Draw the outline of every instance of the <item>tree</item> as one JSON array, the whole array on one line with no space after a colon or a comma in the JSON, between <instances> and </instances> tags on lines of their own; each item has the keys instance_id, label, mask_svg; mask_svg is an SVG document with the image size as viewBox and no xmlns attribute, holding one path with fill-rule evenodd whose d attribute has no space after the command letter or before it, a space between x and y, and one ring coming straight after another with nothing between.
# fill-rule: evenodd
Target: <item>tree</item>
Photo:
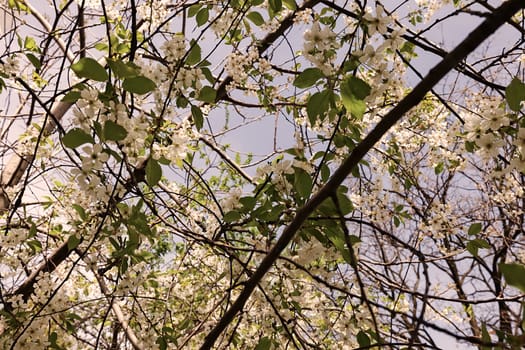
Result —
<instances>
[{"instance_id":1,"label":"tree","mask_svg":"<svg viewBox=\"0 0 525 350\"><path fill-rule=\"evenodd\" d=\"M453 343L480 349L517 349L524 345L525 252L523 234L525 207L525 121L522 104L525 99L523 1L444 1L387 2L307 0L240 0L201 2L154 0L109 1L77 0L54 1L0 0L3 13L0 85L3 100L2 141L0 272L0 343L4 349L162 349L195 348L270 349L441 348ZM436 44L430 38L457 19L473 29L458 45ZM438 62L427 74L422 73L421 64L430 60Z\"/></svg>"}]
</instances>

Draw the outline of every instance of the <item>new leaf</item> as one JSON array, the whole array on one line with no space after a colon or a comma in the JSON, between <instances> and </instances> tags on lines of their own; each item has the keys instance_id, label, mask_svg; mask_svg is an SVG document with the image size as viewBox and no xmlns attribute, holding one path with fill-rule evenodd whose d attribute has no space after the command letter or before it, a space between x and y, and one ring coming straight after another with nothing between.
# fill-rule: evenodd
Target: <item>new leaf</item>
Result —
<instances>
[{"instance_id":1,"label":"new leaf","mask_svg":"<svg viewBox=\"0 0 525 350\"><path fill-rule=\"evenodd\" d=\"M360 119L364 114L366 110L366 105L364 99L370 94L371 88L367 83L360 79L351 75L350 77L344 80L341 85L341 96L342 102L346 109L355 117Z\"/></svg>"},{"instance_id":2,"label":"new leaf","mask_svg":"<svg viewBox=\"0 0 525 350\"><path fill-rule=\"evenodd\" d=\"M515 287L519 289L525 294L525 266L516 263L506 264L501 263L499 266L501 272L508 284Z\"/></svg>"},{"instance_id":3,"label":"new leaf","mask_svg":"<svg viewBox=\"0 0 525 350\"><path fill-rule=\"evenodd\" d=\"M159 182L162 176L162 170L160 165L157 160L154 159L150 157L147 162L145 170L146 174L146 180L149 185L153 187L154 186Z\"/></svg>"},{"instance_id":4,"label":"new leaf","mask_svg":"<svg viewBox=\"0 0 525 350\"><path fill-rule=\"evenodd\" d=\"M507 87L505 93L506 91L506 96L507 102L511 110L515 111L519 111L520 109L521 102L525 100L525 84L515 77Z\"/></svg>"},{"instance_id":5,"label":"new leaf","mask_svg":"<svg viewBox=\"0 0 525 350\"><path fill-rule=\"evenodd\" d=\"M293 85L299 88L307 88L313 86L317 81L323 77L323 75L321 71L317 68L307 68L297 76L293 83Z\"/></svg>"},{"instance_id":6,"label":"new leaf","mask_svg":"<svg viewBox=\"0 0 525 350\"><path fill-rule=\"evenodd\" d=\"M150 79L143 76L138 76L134 77L126 78L121 86L128 92L137 94L142 95L152 91L156 88L156 84Z\"/></svg>"},{"instance_id":7,"label":"new leaf","mask_svg":"<svg viewBox=\"0 0 525 350\"><path fill-rule=\"evenodd\" d=\"M83 78L91 79L97 81L103 82L108 80L108 75L106 71L97 61L93 59L88 57L84 57L77 62L71 65L71 68L75 73L78 77Z\"/></svg>"},{"instance_id":8,"label":"new leaf","mask_svg":"<svg viewBox=\"0 0 525 350\"><path fill-rule=\"evenodd\" d=\"M88 143L94 143L94 140L92 136L88 134L83 130L79 128L74 128L66 133L62 138L62 143L67 147L73 149L83 144Z\"/></svg>"}]
</instances>

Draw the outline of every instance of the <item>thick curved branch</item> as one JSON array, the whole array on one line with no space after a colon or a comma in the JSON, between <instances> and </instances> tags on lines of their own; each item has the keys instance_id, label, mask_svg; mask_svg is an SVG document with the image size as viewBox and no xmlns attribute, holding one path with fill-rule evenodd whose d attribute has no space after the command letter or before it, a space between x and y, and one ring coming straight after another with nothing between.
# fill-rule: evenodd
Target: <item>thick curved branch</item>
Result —
<instances>
[{"instance_id":1,"label":"thick curved branch","mask_svg":"<svg viewBox=\"0 0 525 350\"><path fill-rule=\"evenodd\" d=\"M347 177L351 171L375 144L385 135L387 131L401 119L405 113L417 105L432 88L447 74L519 10L525 8L525 2L521 0L509 0L496 10L474 30L453 50L438 63L416 87L388 113L353 151L325 185L298 211L294 219L284 230L276 244L263 260L258 268L246 282L244 288L237 299L206 337L201 349L210 349L220 335L232 321L245 304L258 284L295 235L309 215L326 199L330 197Z\"/></svg>"},{"instance_id":2,"label":"thick curved branch","mask_svg":"<svg viewBox=\"0 0 525 350\"><path fill-rule=\"evenodd\" d=\"M0 212L7 210L10 204L9 200L5 192L5 187L13 186L19 183L28 166L32 163L32 156L23 157L15 153L9 160L2 172L0 176ZM66 56L69 62L73 63L74 59L74 55L68 48L65 42L56 35L51 35L54 29L41 13L30 4L26 2L25 4L32 14L55 41ZM56 122L60 121L72 104L64 102L58 102L53 105L50 113L52 117L48 119L43 132L43 136L49 136L55 129L57 125Z\"/></svg>"}]
</instances>

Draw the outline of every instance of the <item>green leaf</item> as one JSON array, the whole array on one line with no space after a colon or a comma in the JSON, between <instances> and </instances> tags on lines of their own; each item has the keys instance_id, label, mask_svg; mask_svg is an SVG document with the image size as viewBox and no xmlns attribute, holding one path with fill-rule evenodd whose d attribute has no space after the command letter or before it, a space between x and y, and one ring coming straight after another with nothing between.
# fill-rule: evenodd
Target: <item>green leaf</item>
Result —
<instances>
[{"instance_id":1,"label":"green leaf","mask_svg":"<svg viewBox=\"0 0 525 350\"><path fill-rule=\"evenodd\" d=\"M157 344L159 345L159 350L166 350L168 346L168 344L165 338L165 337L161 337L163 336L157 338L156 343Z\"/></svg>"},{"instance_id":2,"label":"green leaf","mask_svg":"<svg viewBox=\"0 0 525 350\"><path fill-rule=\"evenodd\" d=\"M339 206L340 209L343 215L346 215L355 210L353 204L346 194L341 191L337 191L337 198Z\"/></svg>"},{"instance_id":3,"label":"green leaf","mask_svg":"<svg viewBox=\"0 0 525 350\"><path fill-rule=\"evenodd\" d=\"M352 266L356 263L352 257L348 248L346 245L343 233L339 231L329 230L327 230L327 235L329 239L335 248L339 251L346 262Z\"/></svg>"},{"instance_id":4,"label":"green leaf","mask_svg":"<svg viewBox=\"0 0 525 350\"><path fill-rule=\"evenodd\" d=\"M246 16L248 19L256 25L259 26L263 25L265 22L263 16L258 12L252 11L254 12L249 12Z\"/></svg>"},{"instance_id":5,"label":"green leaf","mask_svg":"<svg viewBox=\"0 0 525 350\"><path fill-rule=\"evenodd\" d=\"M515 77L507 87L506 90L506 96L507 102L511 110L515 111L519 111L520 109L521 102L525 100L525 84Z\"/></svg>"},{"instance_id":6,"label":"green leaf","mask_svg":"<svg viewBox=\"0 0 525 350\"><path fill-rule=\"evenodd\" d=\"M41 242L35 239L33 240L28 240L24 243L35 253L37 253L42 251L42 246Z\"/></svg>"},{"instance_id":7,"label":"green leaf","mask_svg":"<svg viewBox=\"0 0 525 350\"><path fill-rule=\"evenodd\" d=\"M108 80L108 75L104 68L95 60L91 58L84 57L77 62L71 65L71 68L75 73L78 77L83 78L91 79L96 81L100 81L102 82Z\"/></svg>"},{"instance_id":8,"label":"green leaf","mask_svg":"<svg viewBox=\"0 0 525 350\"><path fill-rule=\"evenodd\" d=\"M125 79L122 85L123 89L131 93L142 95L150 92L156 89L156 84L150 79L146 77L142 76L137 76L135 77L130 77Z\"/></svg>"},{"instance_id":9,"label":"green leaf","mask_svg":"<svg viewBox=\"0 0 525 350\"><path fill-rule=\"evenodd\" d=\"M199 95L197 99L204 102L211 103L215 103L216 97L216 90L209 86L204 86L200 91Z\"/></svg>"},{"instance_id":10,"label":"green leaf","mask_svg":"<svg viewBox=\"0 0 525 350\"><path fill-rule=\"evenodd\" d=\"M499 266L500 270L506 281L510 285L519 289L525 294L525 266L515 263L508 264L500 263Z\"/></svg>"},{"instance_id":11,"label":"green leaf","mask_svg":"<svg viewBox=\"0 0 525 350\"><path fill-rule=\"evenodd\" d=\"M295 168L294 184L294 188L297 192L301 198L307 198L310 196L313 182L309 174L303 169L299 168Z\"/></svg>"},{"instance_id":12,"label":"green leaf","mask_svg":"<svg viewBox=\"0 0 525 350\"><path fill-rule=\"evenodd\" d=\"M88 134L83 130L79 128L74 128L66 133L62 138L62 143L67 147L73 149L83 144L88 143L93 143L95 142L92 136Z\"/></svg>"},{"instance_id":13,"label":"green leaf","mask_svg":"<svg viewBox=\"0 0 525 350\"><path fill-rule=\"evenodd\" d=\"M205 77L208 82L210 82L210 84L214 84L216 80L214 76L212 74L209 68L205 67L203 67L202 66L201 71Z\"/></svg>"},{"instance_id":14,"label":"green leaf","mask_svg":"<svg viewBox=\"0 0 525 350\"><path fill-rule=\"evenodd\" d=\"M356 338L360 347L364 348L369 347L371 343L370 340L369 336L364 332L363 331L359 331Z\"/></svg>"},{"instance_id":15,"label":"green leaf","mask_svg":"<svg viewBox=\"0 0 525 350\"><path fill-rule=\"evenodd\" d=\"M201 110L199 107L192 105L191 108L191 112L196 129L199 130L203 127L203 115Z\"/></svg>"},{"instance_id":16,"label":"green leaf","mask_svg":"<svg viewBox=\"0 0 525 350\"><path fill-rule=\"evenodd\" d=\"M443 172L445 166L444 162L440 162L435 166L434 171L436 175L438 175Z\"/></svg>"},{"instance_id":17,"label":"green leaf","mask_svg":"<svg viewBox=\"0 0 525 350\"><path fill-rule=\"evenodd\" d=\"M296 0L282 0L283 4L289 9L293 11L295 11L297 9L297 5L295 1Z\"/></svg>"},{"instance_id":18,"label":"green leaf","mask_svg":"<svg viewBox=\"0 0 525 350\"><path fill-rule=\"evenodd\" d=\"M243 197L239 199L240 204L243 206L243 210L247 211L251 211L255 206L257 202L256 198L252 197Z\"/></svg>"},{"instance_id":19,"label":"green leaf","mask_svg":"<svg viewBox=\"0 0 525 350\"><path fill-rule=\"evenodd\" d=\"M320 79L324 77L323 73L317 68L307 68L297 76L293 83L293 85L299 88L307 88L312 86Z\"/></svg>"},{"instance_id":20,"label":"green leaf","mask_svg":"<svg viewBox=\"0 0 525 350\"><path fill-rule=\"evenodd\" d=\"M138 67L136 67L132 62L124 63L122 60L118 59L116 60L108 60L108 64L111 70L117 77L122 79L127 78L134 77L138 75L139 71Z\"/></svg>"},{"instance_id":21,"label":"green leaf","mask_svg":"<svg viewBox=\"0 0 525 350\"><path fill-rule=\"evenodd\" d=\"M36 69L40 69L41 67L41 63L39 59L34 55L30 53L26 53L26 56L31 63Z\"/></svg>"},{"instance_id":22,"label":"green leaf","mask_svg":"<svg viewBox=\"0 0 525 350\"><path fill-rule=\"evenodd\" d=\"M51 347L56 349L60 349L60 347L58 347L57 343L56 343L58 339L58 334L55 332L51 332L53 333L49 334L48 340L50 343Z\"/></svg>"},{"instance_id":23,"label":"green leaf","mask_svg":"<svg viewBox=\"0 0 525 350\"><path fill-rule=\"evenodd\" d=\"M110 120L109 120L104 123L104 132L103 130L104 138L105 140L120 141L126 138L126 137L128 133L126 129L120 125Z\"/></svg>"},{"instance_id":24,"label":"green leaf","mask_svg":"<svg viewBox=\"0 0 525 350\"><path fill-rule=\"evenodd\" d=\"M486 325L485 323L482 323L482 329L481 340L486 343L490 343L491 342L491 338L487 330ZM490 346L483 346L482 345L481 350L490 350L493 348Z\"/></svg>"},{"instance_id":25,"label":"green leaf","mask_svg":"<svg viewBox=\"0 0 525 350\"><path fill-rule=\"evenodd\" d=\"M79 215L79 216L82 220L86 220L88 218L86 213L84 209L84 208L77 204L72 204L72 206Z\"/></svg>"},{"instance_id":26,"label":"green leaf","mask_svg":"<svg viewBox=\"0 0 525 350\"><path fill-rule=\"evenodd\" d=\"M269 0L268 3L269 1L270 8L274 13L278 13L282 8L282 0Z\"/></svg>"},{"instance_id":27,"label":"green leaf","mask_svg":"<svg viewBox=\"0 0 525 350\"><path fill-rule=\"evenodd\" d=\"M79 91L71 91L64 95L64 96L61 101L65 102L74 103L79 100L81 96Z\"/></svg>"},{"instance_id":28,"label":"green leaf","mask_svg":"<svg viewBox=\"0 0 525 350\"><path fill-rule=\"evenodd\" d=\"M480 223L474 223L472 224L471 224L468 230L468 235L475 235L481 232L482 228L482 224Z\"/></svg>"},{"instance_id":29,"label":"green leaf","mask_svg":"<svg viewBox=\"0 0 525 350\"><path fill-rule=\"evenodd\" d=\"M358 236L354 235L349 235L348 238L349 241L352 246L354 246L354 245L362 242L362 241Z\"/></svg>"},{"instance_id":30,"label":"green leaf","mask_svg":"<svg viewBox=\"0 0 525 350\"><path fill-rule=\"evenodd\" d=\"M208 21L209 17L209 11L207 7L205 7L201 9L197 12L196 19L197 24L199 27L203 25Z\"/></svg>"},{"instance_id":31,"label":"green leaf","mask_svg":"<svg viewBox=\"0 0 525 350\"><path fill-rule=\"evenodd\" d=\"M191 45L191 49L186 59L186 64L189 65L194 65L200 62L201 60L201 48L193 39L190 45Z\"/></svg>"},{"instance_id":32,"label":"green leaf","mask_svg":"<svg viewBox=\"0 0 525 350\"><path fill-rule=\"evenodd\" d=\"M366 110L366 105L363 100L368 96L371 90L370 86L365 82L357 77L351 76L343 81L341 84L341 94L342 102L346 109L355 117L361 119Z\"/></svg>"},{"instance_id":33,"label":"green leaf","mask_svg":"<svg viewBox=\"0 0 525 350\"><path fill-rule=\"evenodd\" d=\"M350 76L349 78L345 79L345 80L344 84L346 89L352 93L356 98L360 99L364 99L370 94L371 88L366 82L354 76Z\"/></svg>"},{"instance_id":34,"label":"green leaf","mask_svg":"<svg viewBox=\"0 0 525 350\"><path fill-rule=\"evenodd\" d=\"M324 118L324 114L328 111L332 94L332 90L324 90L324 91L316 93L310 97L307 103L307 114L311 125L314 125L318 116L322 116L321 120L325 119Z\"/></svg>"},{"instance_id":35,"label":"green leaf","mask_svg":"<svg viewBox=\"0 0 525 350\"><path fill-rule=\"evenodd\" d=\"M256 350L269 350L271 347L271 340L267 337L262 337L259 341L255 349Z\"/></svg>"},{"instance_id":36,"label":"green leaf","mask_svg":"<svg viewBox=\"0 0 525 350\"><path fill-rule=\"evenodd\" d=\"M470 153L473 153L475 149L475 142L471 141L465 141L465 150Z\"/></svg>"},{"instance_id":37,"label":"green leaf","mask_svg":"<svg viewBox=\"0 0 525 350\"><path fill-rule=\"evenodd\" d=\"M190 6L188 10L188 17L193 17L198 13L202 6L202 5L197 2L196 4Z\"/></svg>"},{"instance_id":38,"label":"green leaf","mask_svg":"<svg viewBox=\"0 0 525 350\"><path fill-rule=\"evenodd\" d=\"M28 237L31 238L36 236L37 232L36 224L33 221L29 230L29 232Z\"/></svg>"},{"instance_id":39,"label":"green leaf","mask_svg":"<svg viewBox=\"0 0 525 350\"><path fill-rule=\"evenodd\" d=\"M24 43L24 47L25 49L30 51L39 53L40 51L40 49L34 38L28 36L28 37L25 38Z\"/></svg>"},{"instance_id":40,"label":"green leaf","mask_svg":"<svg viewBox=\"0 0 525 350\"><path fill-rule=\"evenodd\" d=\"M99 43L95 44L94 48L100 51L107 51L109 47L106 43Z\"/></svg>"},{"instance_id":41,"label":"green leaf","mask_svg":"<svg viewBox=\"0 0 525 350\"><path fill-rule=\"evenodd\" d=\"M240 219L241 219L241 214L237 211L233 210L226 213L225 214L223 217L224 222L229 223L236 221Z\"/></svg>"},{"instance_id":42,"label":"green leaf","mask_svg":"<svg viewBox=\"0 0 525 350\"><path fill-rule=\"evenodd\" d=\"M154 159L150 157L147 162L145 170L146 174L146 180L149 185L153 187L153 186L157 185L160 180L162 176L162 170L160 165L157 160Z\"/></svg>"},{"instance_id":43,"label":"green leaf","mask_svg":"<svg viewBox=\"0 0 525 350\"><path fill-rule=\"evenodd\" d=\"M81 240L81 239L76 236L76 234L73 234L69 236L67 243L68 250L70 250L70 251L74 249L80 244Z\"/></svg>"},{"instance_id":44,"label":"green leaf","mask_svg":"<svg viewBox=\"0 0 525 350\"><path fill-rule=\"evenodd\" d=\"M187 98L184 96L181 95L177 97L176 102L177 107L182 108L186 108L189 102Z\"/></svg>"},{"instance_id":45,"label":"green leaf","mask_svg":"<svg viewBox=\"0 0 525 350\"><path fill-rule=\"evenodd\" d=\"M278 205L271 208L264 216L267 221L277 221L282 215L285 209L285 206L283 205Z\"/></svg>"},{"instance_id":46,"label":"green leaf","mask_svg":"<svg viewBox=\"0 0 525 350\"><path fill-rule=\"evenodd\" d=\"M474 256L478 256L478 250L481 249L486 249L490 248L490 245L486 240L477 238L479 239L474 239L467 242L466 247L467 251L468 251Z\"/></svg>"}]
</instances>

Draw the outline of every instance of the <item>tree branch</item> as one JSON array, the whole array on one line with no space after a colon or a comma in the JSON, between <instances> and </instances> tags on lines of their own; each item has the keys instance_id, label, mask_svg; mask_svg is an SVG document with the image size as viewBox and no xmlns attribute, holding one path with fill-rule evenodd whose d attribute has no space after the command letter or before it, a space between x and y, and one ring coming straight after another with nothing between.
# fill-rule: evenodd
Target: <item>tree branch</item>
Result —
<instances>
[{"instance_id":1,"label":"tree branch","mask_svg":"<svg viewBox=\"0 0 525 350\"><path fill-rule=\"evenodd\" d=\"M509 0L497 9L462 41L457 47L444 57L410 93L382 119L370 133L365 137L336 171L330 179L297 213L291 223L287 226L271 251L268 253L250 279L247 280L244 288L237 299L206 337L201 349L211 349L217 339L244 306L246 302L258 284L295 235L309 215L326 199L330 197L347 177L351 171L375 144L385 135L387 131L401 119L405 113L418 104L431 89L449 72L455 67L519 10L525 8L525 2L521 0Z\"/></svg>"}]
</instances>

